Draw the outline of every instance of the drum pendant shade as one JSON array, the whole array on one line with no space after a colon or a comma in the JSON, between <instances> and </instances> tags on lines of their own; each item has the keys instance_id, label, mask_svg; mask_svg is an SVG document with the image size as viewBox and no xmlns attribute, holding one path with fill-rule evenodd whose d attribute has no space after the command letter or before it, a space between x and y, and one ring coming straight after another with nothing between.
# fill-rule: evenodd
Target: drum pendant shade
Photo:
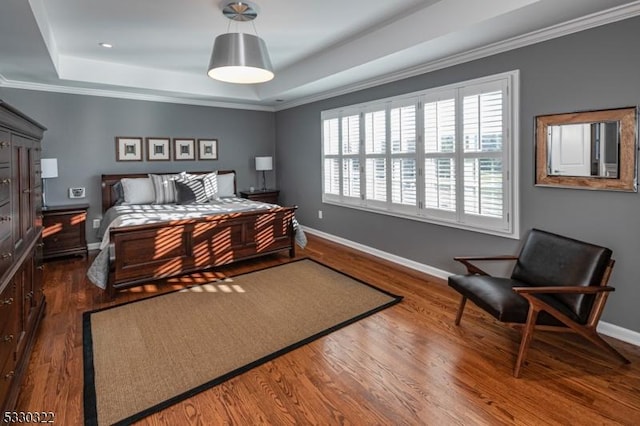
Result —
<instances>
[{"instance_id":1,"label":"drum pendant shade","mask_svg":"<svg viewBox=\"0 0 640 426\"><path fill-rule=\"evenodd\" d=\"M211 78L225 82L244 84L250 84L267 82L274 78L274 72L264 40L256 35L237 32L228 33L216 37L208 68L208 74ZM230 2L222 10L224 16L233 21L240 22L253 21L257 16L257 11L254 5L244 1L242 2Z\"/></svg>"},{"instance_id":2,"label":"drum pendant shade","mask_svg":"<svg viewBox=\"0 0 640 426\"><path fill-rule=\"evenodd\" d=\"M216 37L209 65L208 75L212 78L225 82L251 84L265 82L273 79L274 74L265 43L261 38L247 33L226 33Z\"/></svg>"}]
</instances>

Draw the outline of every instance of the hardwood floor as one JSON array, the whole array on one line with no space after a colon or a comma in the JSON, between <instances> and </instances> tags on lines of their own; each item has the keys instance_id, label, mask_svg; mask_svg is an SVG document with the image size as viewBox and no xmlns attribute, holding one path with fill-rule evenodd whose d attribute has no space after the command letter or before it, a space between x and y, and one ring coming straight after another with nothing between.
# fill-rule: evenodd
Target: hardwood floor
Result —
<instances>
[{"instance_id":1,"label":"hardwood floor","mask_svg":"<svg viewBox=\"0 0 640 426\"><path fill-rule=\"evenodd\" d=\"M298 255L311 257L405 298L403 302L322 338L143 420L138 424L153 425L355 424L401 425L500 424L640 424L640 348L608 338L633 363L626 367L576 335L536 332L521 379L513 379L512 372L520 338L519 332L504 326L468 303L459 328L453 324L460 297L441 281L309 235L308 249L298 251ZM51 411L56 414L55 425L82 425L82 312L131 300L212 278L213 274L202 274L171 280L161 286L149 285L119 294L114 302L85 280L87 260L71 259L47 263L45 269L45 292L48 304L18 402L19 411ZM223 268L220 273L235 274L289 261L284 254Z\"/></svg>"}]
</instances>

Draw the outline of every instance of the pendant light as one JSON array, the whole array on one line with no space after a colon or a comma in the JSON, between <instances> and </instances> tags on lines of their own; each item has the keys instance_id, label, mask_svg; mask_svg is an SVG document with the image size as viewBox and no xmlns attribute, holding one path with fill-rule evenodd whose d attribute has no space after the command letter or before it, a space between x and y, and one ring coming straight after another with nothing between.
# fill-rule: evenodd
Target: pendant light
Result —
<instances>
[{"instance_id":1,"label":"pendant light","mask_svg":"<svg viewBox=\"0 0 640 426\"><path fill-rule=\"evenodd\" d=\"M265 82L274 78L273 70L265 43L259 36L243 33L228 33L216 36L208 70L208 74L211 78L225 82L243 84L252 84ZM244 22L251 21L257 17L257 12L254 6L246 2L230 2L223 9L223 13L228 19L238 22Z\"/></svg>"}]
</instances>

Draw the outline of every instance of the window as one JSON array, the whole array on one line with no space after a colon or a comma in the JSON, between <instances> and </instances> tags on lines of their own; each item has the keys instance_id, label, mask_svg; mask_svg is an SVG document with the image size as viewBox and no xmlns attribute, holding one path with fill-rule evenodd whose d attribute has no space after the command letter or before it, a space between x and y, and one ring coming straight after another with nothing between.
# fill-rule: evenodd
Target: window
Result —
<instances>
[{"instance_id":1,"label":"window","mask_svg":"<svg viewBox=\"0 0 640 426\"><path fill-rule=\"evenodd\" d=\"M323 202L341 205L477 231L518 238L517 149L518 71L507 73L349 107L322 112Z\"/></svg>"}]
</instances>

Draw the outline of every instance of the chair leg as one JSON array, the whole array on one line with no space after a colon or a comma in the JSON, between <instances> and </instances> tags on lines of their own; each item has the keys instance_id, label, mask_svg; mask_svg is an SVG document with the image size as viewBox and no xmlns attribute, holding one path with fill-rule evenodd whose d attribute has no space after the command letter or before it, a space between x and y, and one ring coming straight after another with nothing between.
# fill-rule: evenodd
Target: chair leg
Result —
<instances>
[{"instance_id":1,"label":"chair leg","mask_svg":"<svg viewBox=\"0 0 640 426\"><path fill-rule=\"evenodd\" d=\"M460 302L455 321L455 325L460 325L461 318L464 310L467 298L464 296L462 296L461 302Z\"/></svg>"},{"instance_id":2,"label":"chair leg","mask_svg":"<svg viewBox=\"0 0 640 426\"><path fill-rule=\"evenodd\" d=\"M539 311L530 306L529 309L527 321L523 330L523 334L515 367L514 372L514 377L519 378L521 369L525 359L533 334Z\"/></svg>"}]
</instances>

